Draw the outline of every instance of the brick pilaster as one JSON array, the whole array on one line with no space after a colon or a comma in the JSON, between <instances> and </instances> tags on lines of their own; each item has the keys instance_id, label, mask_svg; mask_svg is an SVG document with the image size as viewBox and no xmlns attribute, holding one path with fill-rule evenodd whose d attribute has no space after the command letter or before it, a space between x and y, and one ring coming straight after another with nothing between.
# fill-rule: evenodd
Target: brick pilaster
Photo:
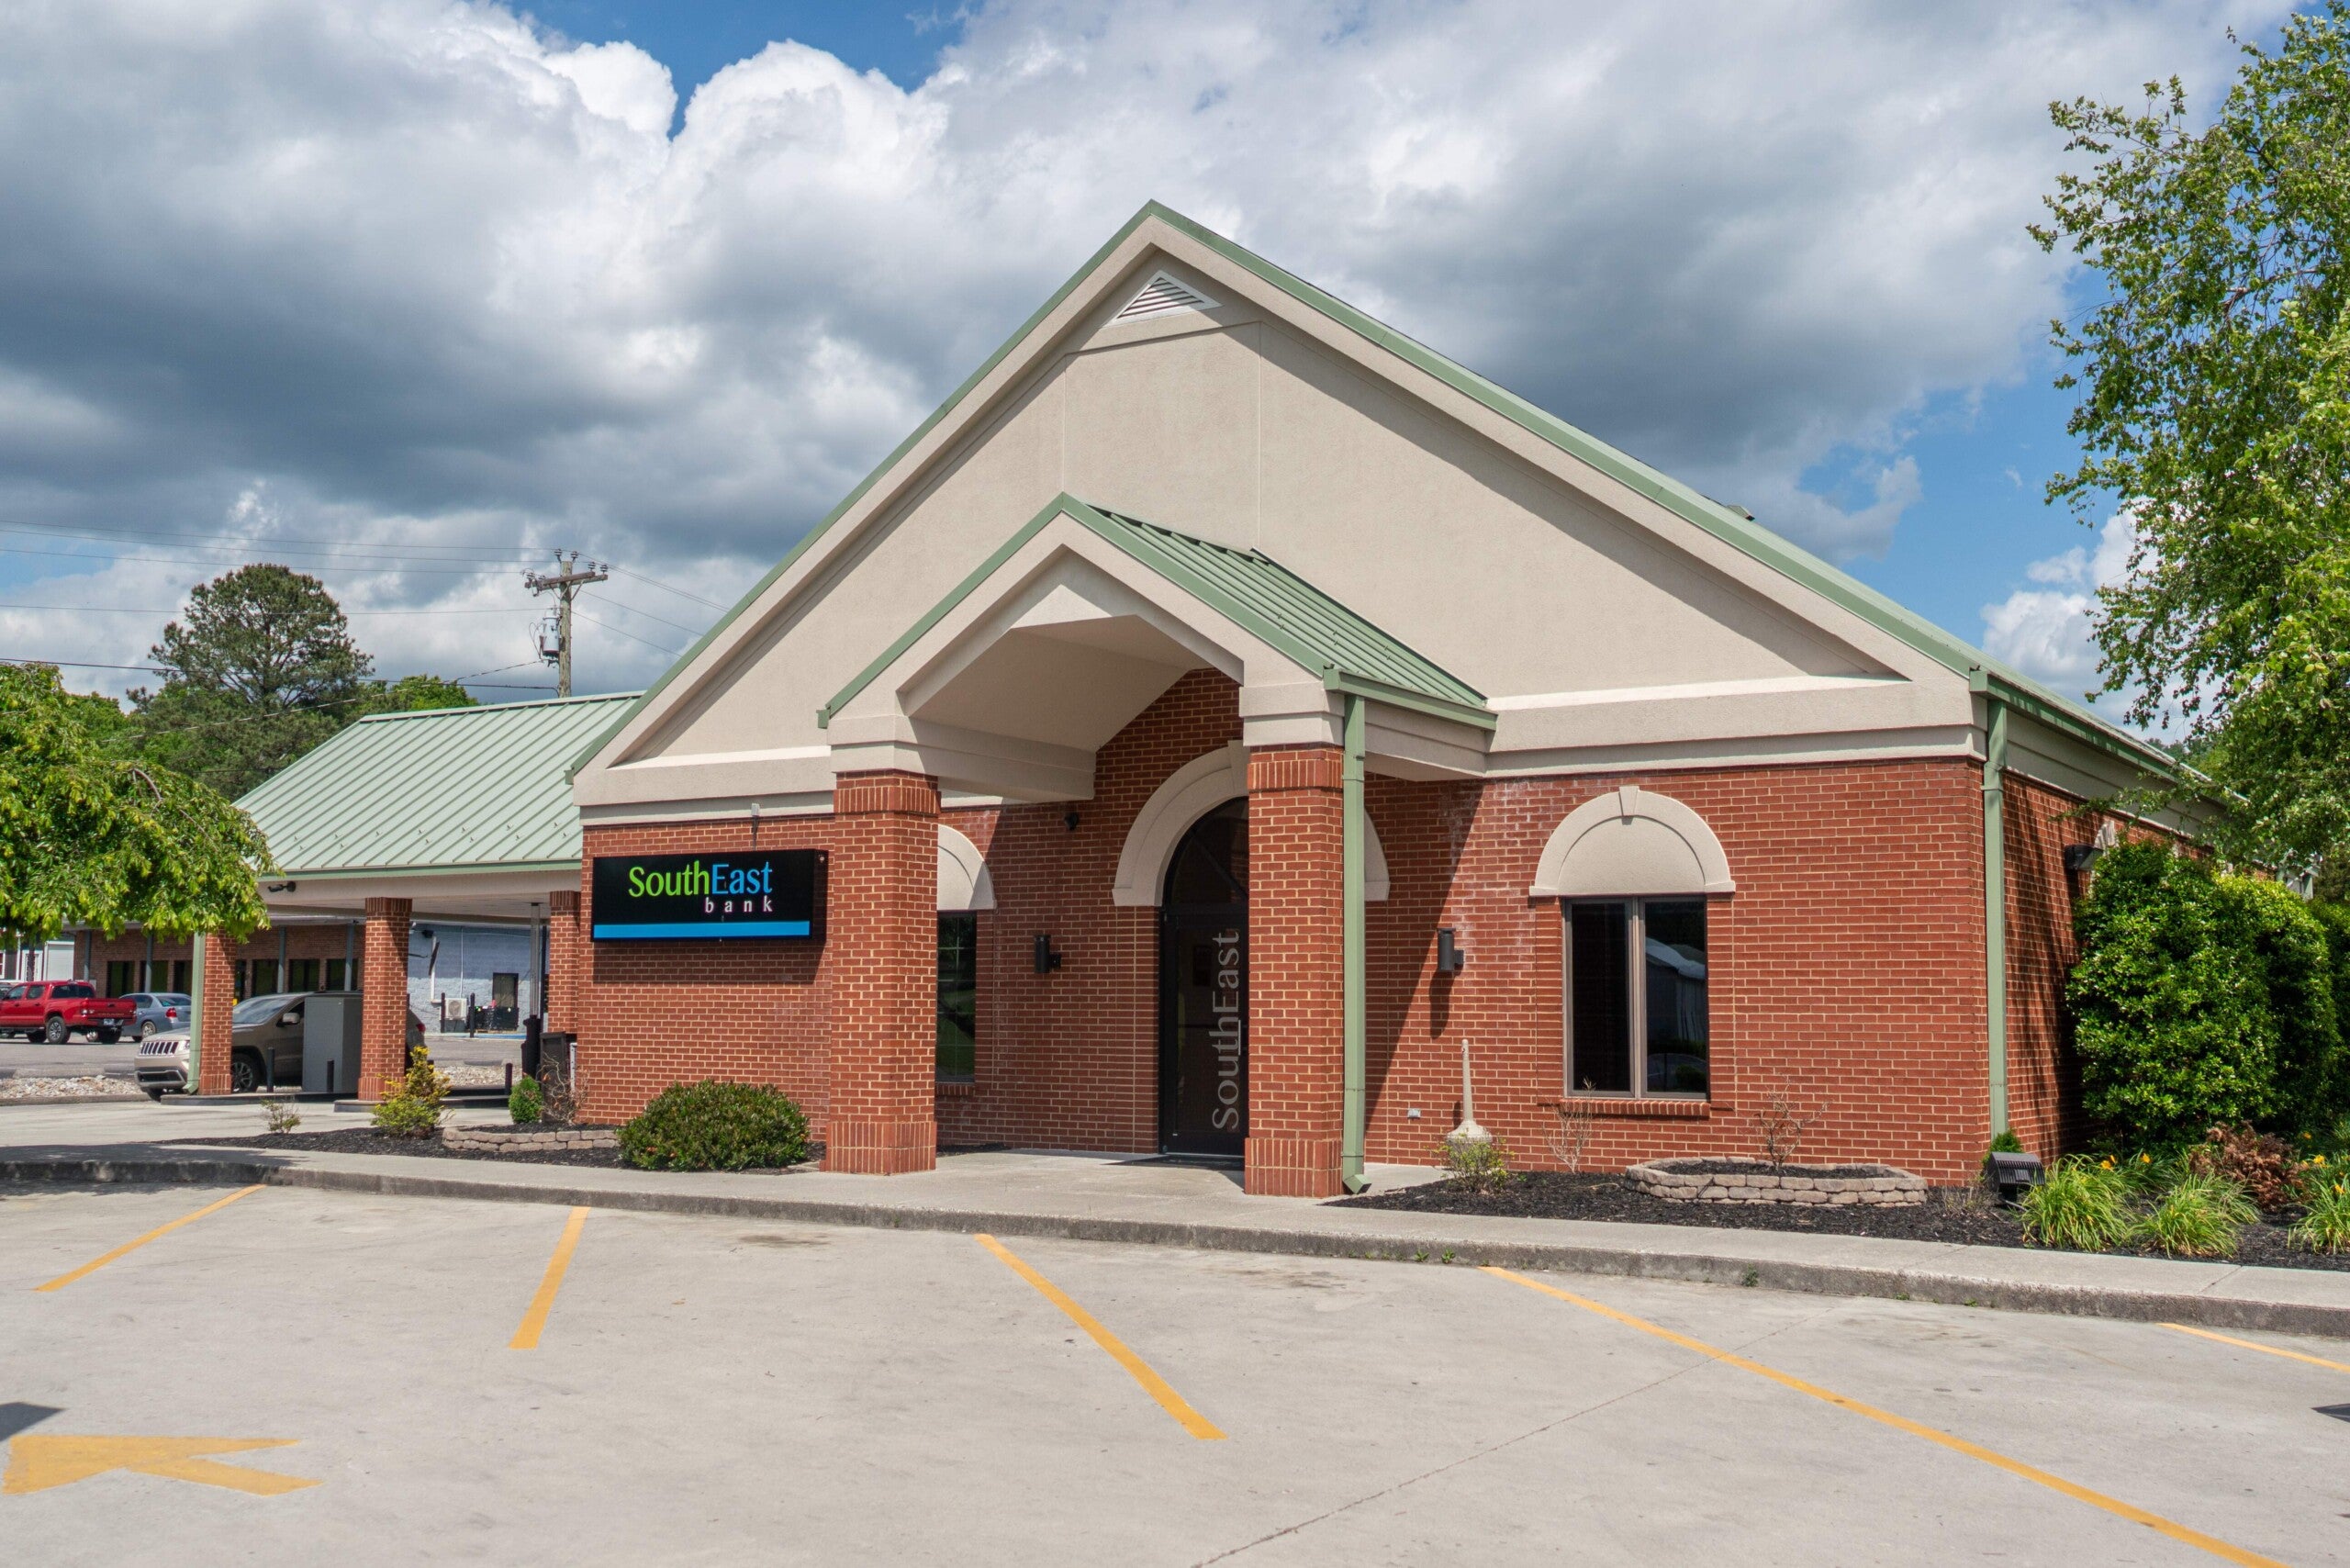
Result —
<instances>
[{"instance_id":1,"label":"brick pilaster","mask_svg":"<svg viewBox=\"0 0 2350 1568\"><path fill-rule=\"evenodd\" d=\"M361 955L362 1034L357 1095L362 1100L374 1101L403 1076L407 1069L408 966L411 900L394 898L370 898L365 901Z\"/></svg>"},{"instance_id":2,"label":"brick pilaster","mask_svg":"<svg viewBox=\"0 0 2350 1568\"><path fill-rule=\"evenodd\" d=\"M234 969L239 950L238 943L219 932L207 933L204 940L204 1005L200 1026L196 1092L205 1094L228 1094L230 1091L230 1063L233 1032L233 1013L237 1002Z\"/></svg>"},{"instance_id":3,"label":"brick pilaster","mask_svg":"<svg viewBox=\"0 0 2350 1568\"><path fill-rule=\"evenodd\" d=\"M935 1167L936 890L938 789L934 778L911 773L880 771L839 776L834 809L838 827L829 868L825 965L829 974L831 1038L825 1169L887 1175Z\"/></svg>"},{"instance_id":4,"label":"brick pilaster","mask_svg":"<svg viewBox=\"0 0 2350 1568\"><path fill-rule=\"evenodd\" d=\"M1245 1148L1244 1189L1251 1194L1326 1197L1340 1192L1343 1070L1343 853L1342 755L1335 746L1255 749L1249 756L1248 1135Z\"/></svg>"},{"instance_id":5,"label":"brick pilaster","mask_svg":"<svg viewBox=\"0 0 2350 1568\"><path fill-rule=\"evenodd\" d=\"M542 1006L544 1030L576 1032L577 1000L582 965L580 922L581 894L576 889L552 892L549 909L546 994Z\"/></svg>"}]
</instances>

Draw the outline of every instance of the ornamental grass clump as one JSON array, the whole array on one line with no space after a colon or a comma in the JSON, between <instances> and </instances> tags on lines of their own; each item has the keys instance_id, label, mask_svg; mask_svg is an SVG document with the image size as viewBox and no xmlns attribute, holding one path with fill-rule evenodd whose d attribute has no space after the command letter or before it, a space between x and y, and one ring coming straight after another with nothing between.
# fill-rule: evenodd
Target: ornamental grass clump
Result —
<instances>
[{"instance_id":1,"label":"ornamental grass clump","mask_svg":"<svg viewBox=\"0 0 2350 1568\"><path fill-rule=\"evenodd\" d=\"M2026 1192L2020 1204L2024 1238L2034 1245L2103 1251L2119 1244L2130 1235L2134 1225L2128 1200L2127 1177L2109 1160L2097 1160L2082 1155L2063 1158L2047 1169L2041 1182Z\"/></svg>"},{"instance_id":2,"label":"ornamental grass clump","mask_svg":"<svg viewBox=\"0 0 2350 1568\"><path fill-rule=\"evenodd\" d=\"M2319 1183L2303 1215L2288 1233L2292 1243L2311 1251L2331 1254L2350 1253L2350 1177Z\"/></svg>"},{"instance_id":3,"label":"ornamental grass clump","mask_svg":"<svg viewBox=\"0 0 2350 1568\"><path fill-rule=\"evenodd\" d=\"M2205 1258L2233 1256L2241 1228L2258 1220L2258 1209L2243 1187L2227 1178L2189 1170L2177 1177L2158 1197L2136 1226L2137 1236L2170 1256Z\"/></svg>"},{"instance_id":4,"label":"ornamental grass clump","mask_svg":"<svg viewBox=\"0 0 2350 1568\"><path fill-rule=\"evenodd\" d=\"M810 1151L805 1116L791 1100L771 1087L704 1080L666 1089L638 1116L621 1128L619 1139L623 1157L632 1164L648 1170L699 1170L781 1168L802 1161Z\"/></svg>"}]
</instances>

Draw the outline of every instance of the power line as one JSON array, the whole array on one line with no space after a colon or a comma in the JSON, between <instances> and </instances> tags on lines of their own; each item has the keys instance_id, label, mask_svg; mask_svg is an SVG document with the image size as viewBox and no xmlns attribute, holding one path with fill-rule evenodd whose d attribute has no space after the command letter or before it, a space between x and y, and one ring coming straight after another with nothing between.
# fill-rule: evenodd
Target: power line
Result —
<instances>
[{"instance_id":1,"label":"power line","mask_svg":"<svg viewBox=\"0 0 2350 1568\"><path fill-rule=\"evenodd\" d=\"M0 664L106 669L165 674L170 672L154 666L144 666L94 663L42 657L0 656Z\"/></svg>"},{"instance_id":2,"label":"power line","mask_svg":"<svg viewBox=\"0 0 2350 1568\"><path fill-rule=\"evenodd\" d=\"M597 602L610 604L616 608L645 618L683 632L691 636L699 636L701 629L682 624L629 604L599 595L583 597L594 597Z\"/></svg>"},{"instance_id":3,"label":"power line","mask_svg":"<svg viewBox=\"0 0 2350 1568\"><path fill-rule=\"evenodd\" d=\"M225 563L222 559L206 560L177 557L127 554L95 554L84 552L45 551L17 546L0 545L0 553L58 558L93 563L127 562L181 565L217 569ZM509 563L487 562L468 569L409 566L361 566L343 565L321 566L321 570L392 575L476 577ZM260 552L264 555L278 553Z\"/></svg>"},{"instance_id":4,"label":"power line","mask_svg":"<svg viewBox=\"0 0 2350 1568\"><path fill-rule=\"evenodd\" d=\"M624 566L613 566L609 569L723 612L732 607L677 588L647 575Z\"/></svg>"},{"instance_id":5,"label":"power line","mask_svg":"<svg viewBox=\"0 0 2350 1568\"><path fill-rule=\"evenodd\" d=\"M459 554L516 560L531 558L533 553L525 545L472 545L437 542L407 543L309 539L236 532L219 532L144 529L89 524L73 526L49 523L0 522L0 532L106 542L129 538L159 541L166 544L206 550L236 550L260 544L308 547L333 552L357 551L373 554Z\"/></svg>"},{"instance_id":6,"label":"power line","mask_svg":"<svg viewBox=\"0 0 2350 1568\"><path fill-rule=\"evenodd\" d=\"M62 613L124 613L175 616L185 612L185 606L159 609L113 606L0 603L0 610L23 610ZM532 606L436 609L432 608L343 610L342 613L348 616L454 615L463 614L529 614L534 610Z\"/></svg>"},{"instance_id":7,"label":"power line","mask_svg":"<svg viewBox=\"0 0 2350 1568\"><path fill-rule=\"evenodd\" d=\"M637 642L672 657L676 656L677 651L588 615L583 610L576 612L580 618L606 630Z\"/></svg>"}]
</instances>

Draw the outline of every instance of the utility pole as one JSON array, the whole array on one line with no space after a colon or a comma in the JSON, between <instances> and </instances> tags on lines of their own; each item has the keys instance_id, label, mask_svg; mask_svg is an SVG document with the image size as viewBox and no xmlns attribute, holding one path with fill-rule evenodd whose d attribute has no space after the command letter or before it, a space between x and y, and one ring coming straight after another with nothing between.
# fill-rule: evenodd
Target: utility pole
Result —
<instances>
[{"instance_id":1,"label":"utility pole","mask_svg":"<svg viewBox=\"0 0 2350 1568\"><path fill-rule=\"evenodd\" d=\"M557 664L557 697L571 696L573 636L572 628L574 597L581 588L608 580L609 573L598 563L589 560L583 569L579 564L579 551L555 552L555 570L553 574L525 573L526 587L534 593L554 592L559 599L556 613L556 645L551 654L542 644L542 655Z\"/></svg>"}]
</instances>

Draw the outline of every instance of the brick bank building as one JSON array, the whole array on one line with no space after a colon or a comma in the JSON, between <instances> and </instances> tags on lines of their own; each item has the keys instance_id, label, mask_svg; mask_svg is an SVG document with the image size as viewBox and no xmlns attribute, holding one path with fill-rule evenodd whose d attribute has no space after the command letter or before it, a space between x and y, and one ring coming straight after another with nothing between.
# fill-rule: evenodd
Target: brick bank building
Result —
<instances>
[{"instance_id":1,"label":"brick bank building","mask_svg":"<svg viewBox=\"0 0 2350 1568\"><path fill-rule=\"evenodd\" d=\"M586 1117L622 1120L667 1083L712 1075L778 1084L808 1109L834 1170L918 1172L944 1148L981 1144L1240 1158L1251 1193L1329 1195L1370 1161L1427 1162L1460 1114L1465 1058L1478 1117L1528 1167L1560 1163L1563 1108L1589 1111L1586 1170L1671 1154L1752 1154L1774 1100L1814 1118L1806 1157L1881 1159L1942 1181L1970 1173L1996 1128L2051 1152L2078 1136L2058 1010L2080 856L2113 825L2081 809L2164 767L2161 756L1692 489L1608 447L1181 217L1153 205L1138 215L683 658L571 758L581 868L549 902L547 1025L576 1033ZM739 880L745 868L807 882L786 913Z\"/></svg>"}]
</instances>

